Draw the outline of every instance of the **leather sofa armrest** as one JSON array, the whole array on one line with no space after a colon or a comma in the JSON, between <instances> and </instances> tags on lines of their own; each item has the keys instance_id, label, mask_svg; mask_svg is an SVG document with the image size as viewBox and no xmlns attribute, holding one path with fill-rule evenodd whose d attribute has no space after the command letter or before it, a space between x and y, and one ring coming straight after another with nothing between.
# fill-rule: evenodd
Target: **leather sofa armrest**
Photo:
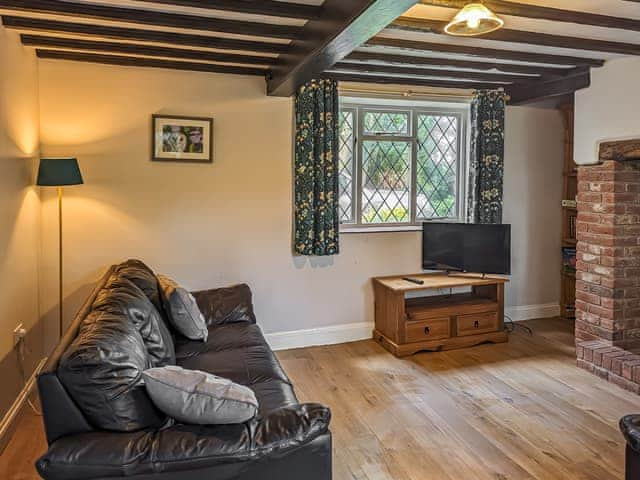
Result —
<instances>
[{"instance_id":1,"label":"leather sofa armrest","mask_svg":"<svg viewBox=\"0 0 640 480\"><path fill-rule=\"evenodd\" d=\"M621 432L623 433L628 445L636 451L640 453L640 414L635 414L622 417L619 424Z\"/></svg>"},{"instance_id":2,"label":"leather sofa armrest","mask_svg":"<svg viewBox=\"0 0 640 480\"><path fill-rule=\"evenodd\" d=\"M240 284L232 286L193 292L192 293L195 298L199 308L209 326L226 324L240 322L247 322L255 324L256 320L253 308L252 299L252 293L248 284Z\"/></svg>"},{"instance_id":3,"label":"leather sofa armrest","mask_svg":"<svg viewBox=\"0 0 640 480\"><path fill-rule=\"evenodd\" d=\"M327 431L331 418L331 413L328 407L314 403L305 403L280 408L271 412L256 423L254 432L252 436L253 440L252 451L256 454L265 453L265 451L295 447L308 442Z\"/></svg>"},{"instance_id":4,"label":"leather sofa armrest","mask_svg":"<svg viewBox=\"0 0 640 480\"><path fill-rule=\"evenodd\" d=\"M328 408L318 404L309 403L292 405L275 410L263 417L258 417L244 424L211 426L177 425L162 430L121 433L101 431L65 436L54 442L49 449L36 463L38 472L47 480L88 480L98 478L119 477L206 468L222 464L255 460L305 445L328 431L331 414Z\"/></svg>"}]
</instances>

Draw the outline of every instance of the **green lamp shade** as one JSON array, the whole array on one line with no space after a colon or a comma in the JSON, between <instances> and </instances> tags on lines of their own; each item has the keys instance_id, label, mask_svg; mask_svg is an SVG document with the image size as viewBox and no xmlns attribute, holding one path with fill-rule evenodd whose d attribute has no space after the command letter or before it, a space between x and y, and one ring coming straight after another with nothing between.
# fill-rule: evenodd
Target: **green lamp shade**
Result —
<instances>
[{"instance_id":1,"label":"green lamp shade","mask_svg":"<svg viewBox=\"0 0 640 480\"><path fill-rule=\"evenodd\" d=\"M83 184L83 181L79 166L76 158L41 158L39 166L36 185L41 186L62 186Z\"/></svg>"}]
</instances>

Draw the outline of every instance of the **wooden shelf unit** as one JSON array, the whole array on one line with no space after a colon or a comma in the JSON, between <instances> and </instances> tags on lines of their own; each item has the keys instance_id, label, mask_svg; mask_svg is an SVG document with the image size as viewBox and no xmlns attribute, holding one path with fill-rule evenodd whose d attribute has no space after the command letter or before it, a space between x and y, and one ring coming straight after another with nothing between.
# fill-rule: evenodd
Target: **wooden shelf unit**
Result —
<instances>
[{"instance_id":1,"label":"wooden shelf unit","mask_svg":"<svg viewBox=\"0 0 640 480\"><path fill-rule=\"evenodd\" d=\"M372 337L393 354L401 357L425 350L442 350L467 347L487 342L499 343L508 341L507 334L504 330L504 284L509 280L498 277L481 277L477 275L447 274L436 273L383 277L373 278L375 301L375 328ZM439 291L436 295L406 298L408 292L430 291ZM442 294L442 290L454 289L459 287L471 287L471 292ZM424 284L420 285L401 279L407 277L423 280Z\"/></svg>"},{"instance_id":2,"label":"wooden shelf unit","mask_svg":"<svg viewBox=\"0 0 640 480\"><path fill-rule=\"evenodd\" d=\"M575 319L575 271L568 270L564 264L564 255L565 249L575 249L577 244L576 236L577 208L562 206L562 228L561 239L563 255L563 260L560 266L561 284L561 298L560 303L561 317L565 319ZM577 167L574 160L574 151L573 147L574 137L574 103L570 102L559 107L565 121L565 150L563 174L563 200L575 200L577 193Z\"/></svg>"}]
</instances>

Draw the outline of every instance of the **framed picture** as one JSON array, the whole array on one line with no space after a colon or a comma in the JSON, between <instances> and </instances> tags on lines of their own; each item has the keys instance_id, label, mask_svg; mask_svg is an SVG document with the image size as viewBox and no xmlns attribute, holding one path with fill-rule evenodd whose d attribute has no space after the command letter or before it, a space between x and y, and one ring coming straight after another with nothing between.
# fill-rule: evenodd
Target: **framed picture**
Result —
<instances>
[{"instance_id":1,"label":"framed picture","mask_svg":"<svg viewBox=\"0 0 640 480\"><path fill-rule=\"evenodd\" d=\"M193 117L162 115L152 115L152 161L169 161L191 163L211 163L213 159L213 118Z\"/></svg>"}]
</instances>

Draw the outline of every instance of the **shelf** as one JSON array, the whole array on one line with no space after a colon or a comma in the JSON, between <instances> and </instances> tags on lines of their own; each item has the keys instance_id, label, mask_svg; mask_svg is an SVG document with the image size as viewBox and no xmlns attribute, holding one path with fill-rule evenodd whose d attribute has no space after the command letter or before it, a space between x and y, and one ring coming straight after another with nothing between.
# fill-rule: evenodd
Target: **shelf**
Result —
<instances>
[{"instance_id":1,"label":"shelf","mask_svg":"<svg viewBox=\"0 0 640 480\"><path fill-rule=\"evenodd\" d=\"M565 244L573 246L577 245L577 240L575 239L568 238L564 238L563 240L563 244Z\"/></svg>"},{"instance_id":2,"label":"shelf","mask_svg":"<svg viewBox=\"0 0 640 480\"><path fill-rule=\"evenodd\" d=\"M416 309L422 309L426 307L431 308L448 307L452 305L467 305L484 304L488 306L493 306L497 305L495 300L470 293L459 293L461 294L441 295L436 295L420 297L407 298L405 302L407 311L410 311Z\"/></svg>"}]
</instances>

